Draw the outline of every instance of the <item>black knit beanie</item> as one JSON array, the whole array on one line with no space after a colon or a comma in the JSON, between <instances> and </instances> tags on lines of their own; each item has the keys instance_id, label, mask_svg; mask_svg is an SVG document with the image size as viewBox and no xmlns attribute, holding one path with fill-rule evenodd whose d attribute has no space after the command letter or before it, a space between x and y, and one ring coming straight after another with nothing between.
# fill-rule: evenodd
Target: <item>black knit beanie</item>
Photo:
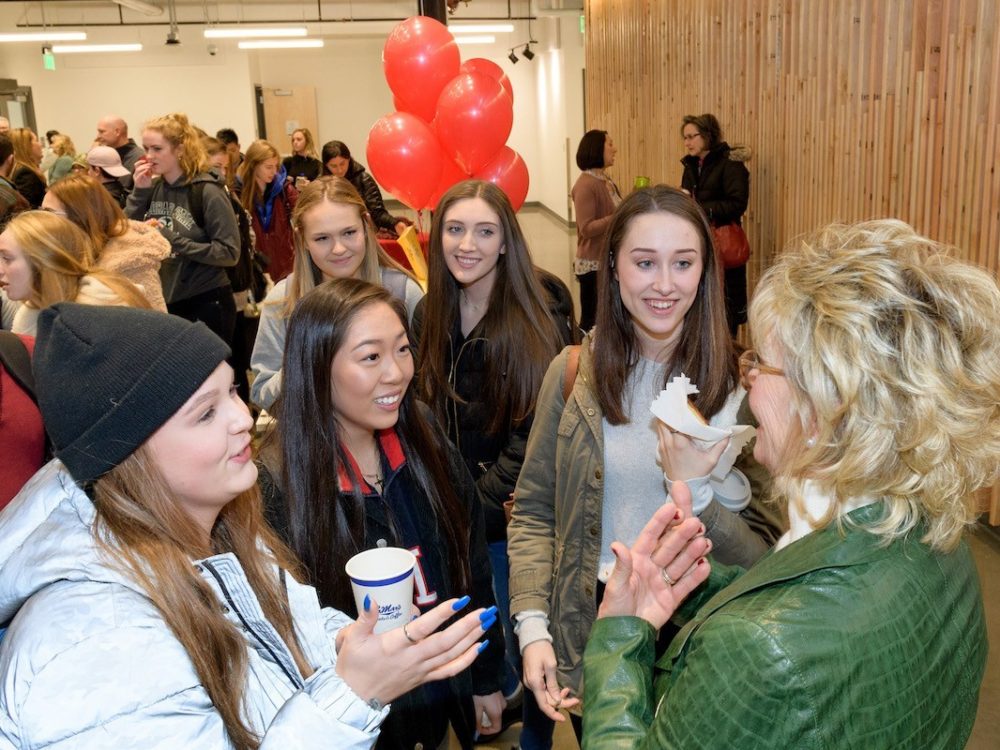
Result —
<instances>
[{"instance_id":1,"label":"black knit beanie","mask_svg":"<svg viewBox=\"0 0 1000 750\"><path fill-rule=\"evenodd\" d=\"M229 348L207 326L160 312L123 307L94 306L63 302L44 309L40 314L33 366L40 411L57 456L79 483L91 483L127 458L186 402L229 354Z\"/></svg>"}]
</instances>

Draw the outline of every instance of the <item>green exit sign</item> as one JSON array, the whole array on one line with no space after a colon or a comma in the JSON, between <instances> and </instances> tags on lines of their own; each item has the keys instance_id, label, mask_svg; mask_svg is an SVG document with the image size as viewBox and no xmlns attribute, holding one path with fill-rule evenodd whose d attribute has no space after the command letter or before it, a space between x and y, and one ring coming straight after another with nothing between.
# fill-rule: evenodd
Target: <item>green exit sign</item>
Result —
<instances>
[{"instance_id":1,"label":"green exit sign","mask_svg":"<svg viewBox=\"0 0 1000 750\"><path fill-rule=\"evenodd\" d=\"M585 33L585 17L582 13L579 17L579 30L581 34Z\"/></svg>"},{"instance_id":2,"label":"green exit sign","mask_svg":"<svg viewBox=\"0 0 1000 750\"><path fill-rule=\"evenodd\" d=\"M54 54L50 52L45 52L47 53L43 53L43 66L45 70L56 70L56 65L55 58Z\"/></svg>"}]
</instances>

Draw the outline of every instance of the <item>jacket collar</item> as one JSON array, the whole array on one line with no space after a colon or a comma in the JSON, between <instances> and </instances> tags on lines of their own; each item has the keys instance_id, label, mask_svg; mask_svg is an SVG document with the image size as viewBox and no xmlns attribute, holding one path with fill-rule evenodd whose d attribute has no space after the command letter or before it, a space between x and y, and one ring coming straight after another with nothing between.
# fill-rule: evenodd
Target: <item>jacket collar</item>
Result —
<instances>
[{"instance_id":1,"label":"jacket collar","mask_svg":"<svg viewBox=\"0 0 1000 750\"><path fill-rule=\"evenodd\" d=\"M405 455L399 438L395 428L378 431L378 439L381 450L388 462L390 471L395 472L405 463ZM341 463L338 471L339 487L341 492L349 493L353 491L354 484L351 478L351 473L360 480L362 494L370 494L375 491L365 480L359 466L354 458L345 446L343 450L346 460L350 465L350 473L345 463Z\"/></svg>"}]
</instances>

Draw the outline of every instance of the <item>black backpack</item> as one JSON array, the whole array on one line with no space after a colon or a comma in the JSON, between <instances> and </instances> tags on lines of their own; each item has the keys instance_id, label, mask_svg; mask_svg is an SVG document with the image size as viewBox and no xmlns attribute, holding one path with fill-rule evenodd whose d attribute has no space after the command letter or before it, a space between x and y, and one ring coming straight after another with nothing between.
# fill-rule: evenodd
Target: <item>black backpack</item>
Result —
<instances>
[{"instance_id":1,"label":"black backpack","mask_svg":"<svg viewBox=\"0 0 1000 750\"><path fill-rule=\"evenodd\" d=\"M240 241L240 253L236 265L225 269L234 292L251 291L255 300L262 300L266 292L266 281L264 277L268 260L263 254L257 252L253 243L250 217L234 195L226 188L220 185L228 198L238 222ZM204 227L204 210L203 195L207 182L197 182L192 185L190 200L190 211L197 226Z\"/></svg>"}]
</instances>

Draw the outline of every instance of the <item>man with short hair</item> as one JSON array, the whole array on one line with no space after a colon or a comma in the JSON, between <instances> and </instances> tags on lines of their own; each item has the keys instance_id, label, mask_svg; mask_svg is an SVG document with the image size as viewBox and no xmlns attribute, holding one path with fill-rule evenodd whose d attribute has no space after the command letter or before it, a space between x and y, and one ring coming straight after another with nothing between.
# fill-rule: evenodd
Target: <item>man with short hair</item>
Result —
<instances>
[{"instance_id":1,"label":"man with short hair","mask_svg":"<svg viewBox=\"0 0 1000 750\"><path fill-rule=\"evenodd\" d=\"M9 179L14 167L14 154L12 142L8 134L0 133L0 232L11 218L21 211L30 209L30 204L17 190Z\"/></svg>"},{"instance_id":2,"label":"man with short hair","mask_svg":"<svg viewBox=\"0 0 1000 750\"><path fill-rule=\"evenodd\" d=\"M0 134L9 134L10 130L10 123L7 117L0 116Z\"/></svg>"},{"instance_id":3,"label":"man with short hair","mask_svg":"<svg viewBox=\"0 0 1000 750\"><path fill-rule=\"evenodd\" d=\"M114 115L109 115L102 118L98 123L96 140L101 144L115 149L118 153L122 163L130 175L134 170L136 162L144 155L144 150L129 137L127 124L121 117Z\"/></svg>"},{"instance_id":4,"label":"man with short hair","mask_svg":"<svg viewBox=\"0 0 1000 750\"><path fill-rule=\"evenodd\" d=\"M230 156L230 163L234 168L243 162L244 156L241 150L238 136L234 129L228 128L224 128L217 131L216 138L224 144L227 152Z\"/></svg>"}]
</instances>

